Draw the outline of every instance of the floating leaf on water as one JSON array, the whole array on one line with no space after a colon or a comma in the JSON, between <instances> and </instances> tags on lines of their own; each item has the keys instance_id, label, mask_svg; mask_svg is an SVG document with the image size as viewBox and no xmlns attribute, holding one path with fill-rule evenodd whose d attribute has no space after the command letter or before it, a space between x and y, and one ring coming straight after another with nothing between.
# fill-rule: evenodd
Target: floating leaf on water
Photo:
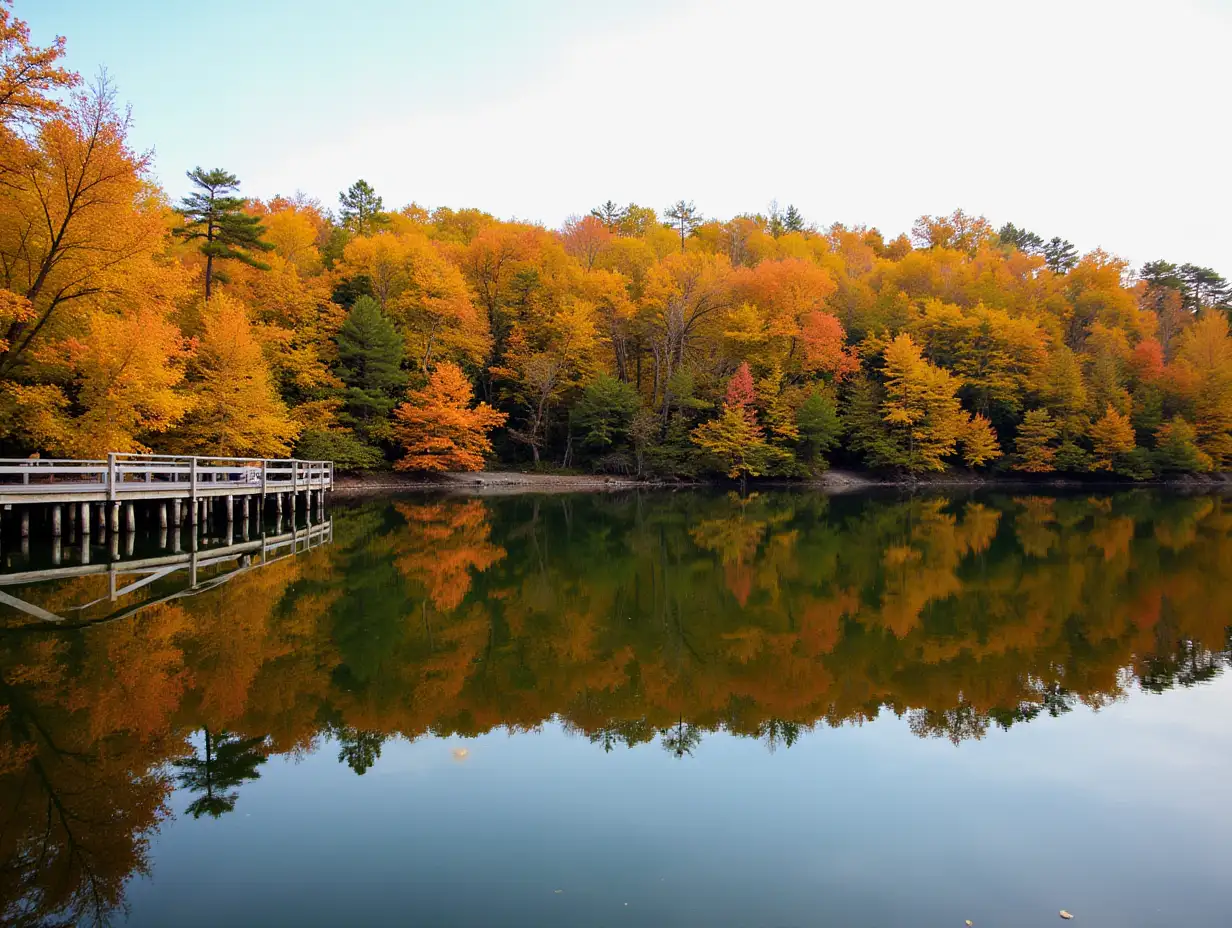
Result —
<instances>
[{"instance_id":1,"label":"floating leaf on water","mask_svg":"<svg viewBox=\"0 0 1232 928\"><path fill-rule=\"evenodd\" d=\"M1066 920L1073 919L1074 915L1063 909L1059 913L1061 918Z\"/></svg>"},{"instance_id":2,"label":"floating leaf on water","mask_svg":"<svg viewBox=\"0 0 1232 928\"><path fill-rule=\"evenodd\" d=\"M969 920L965 920L965 924L968 928L972 928L973 924L973 920L967 919Z\"/></svg>"}]
</instances>

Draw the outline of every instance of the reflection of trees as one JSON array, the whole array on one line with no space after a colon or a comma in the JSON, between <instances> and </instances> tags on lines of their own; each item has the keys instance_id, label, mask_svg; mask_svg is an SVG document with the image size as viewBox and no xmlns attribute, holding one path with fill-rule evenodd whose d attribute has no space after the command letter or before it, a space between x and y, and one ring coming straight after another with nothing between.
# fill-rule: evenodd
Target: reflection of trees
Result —
<instances>
[{"instance_id":1,"label":"reflection of trees","mask_svg":"<svg viewBox=\"0 0 1232 928\"><path fill-rule=\"evenodd\" d=\"M773 754L779 745L788 748L792 747L799 739L806 727L798 723L775 718L771 718L762 723L757 732L758 738L765 744L768 751Z\"/></svg>"},{"instance_id":2,"label":"reflection of trees","mask_svg":"<svg viewBox=\"0 0 1232 928\"><path fill-rule=\"evenodd\" d=\"M363 731L353 728L343 728L333 732L339 746L338 762L344 763L358 775L362 775L375 764L380 755L386 736L378 732L370 731Z\"/></svg>"},{"instance_id":3,"label":"reflection of trees","mask_svg":"<svg viewBox=\"0 0 1232 928\"><path fill-rule=\"evenodd\" d=\"M238 799L236 789L244 783L261 777L258 768L268 760L264 752L266 737L245 737L227 732L213 733L208 727L201 730L203 736L201 754L174 762L174 768L178 770L177 785L199 795L186 809L195 819L207 814L215 818L233 810Z\"/></svg>"},{"instance_id":4,"label":"reflection of trees","mask_svg":"<svg viewBox=\"0 0 1232 928\"><path fill-rule=\"evenodd\" d=\"M49 666L25 661L5 668L0 689L4 704L0 714L0 755L5 761L0 774L0 919L6 925L105 925L122 905L125 884L133 875L148 873L148 837L165 813L164 802L169 786L160 769L167 745L159 739L142 745L112 734L96 741L79 719L48 697L62 691L63 678ZM25 649L25 659L47 654L45 648Z\"/></svg>"},{"instance_id":5,"label":"reflection of trees","mask_svg":"<svg viewBox=\"0 0 1232 928\"><path fill-rule=\"evenodd\" d=\"M1120 698L1134 686L1156 692L1209 679L1229 664L1228 600L1232 595L1232 505L1217 498L1166 498L1138 492L1100 498L868 499L765 494L742 500L692 494L368 503L336 517L333 546L256 571L208 594L87 631L9 630L0 639L0 879L0 920L101 919L122 901L125 879L146 869L146 841L165 814L172 783L194 791L192 814L222 815L269 754L308 750L335 736L341 762L362 774L378 760L385 739L531 729L553 718L606 751L658 741L673 756L689 755L714 730L760 739L769 751L790 746L810 728L862 722L889 708L921 736L963 740ZM195 755L183 760L191 733L203 730Z\"/></svg>"},{"instance_id":6,"label":"reflection of trees","mask_svg":"<svg viewBox=\"0 0 1232 928\"><path fill-rule=\"evenodd\" d=\"M675 726L661 730L660 735L662 748L678 758L691 755L703 738L703 730L699 727L685 722L681 716Z\"/></svg>"}]
</instances>

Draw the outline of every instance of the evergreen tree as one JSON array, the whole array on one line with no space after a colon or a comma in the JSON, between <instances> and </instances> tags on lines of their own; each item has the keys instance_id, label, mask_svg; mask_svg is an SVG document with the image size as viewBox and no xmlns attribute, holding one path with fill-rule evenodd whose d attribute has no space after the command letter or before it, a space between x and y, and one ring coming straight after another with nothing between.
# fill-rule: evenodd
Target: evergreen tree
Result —
<instances>
[{"instance_id":1,"label":"evergreen tree","mask_svg":"<svg viewBox=\"0 0 1232 928\"><path fill-rule=\"evenodd\" d=\"M1028 230L1017 227L1012 223L1006 223L998 232L998 236L1002 244L1016 248L1026 254L1037 255L1043 252L1045 243L1041 236Z\"/></svg>"},{"instance_id":2,"label":"evergreen tree","mask_svg":"<svg viewBox=\"0 0 1232 928\"><path fill-rule=\"evenodd\" d=\"M681 251L685 251L685 242L687 237L702 221L700 214L692 201L679 200L667 208L665 215L670 221L669 225L679 231L681 243Z\"/></svg>"},{"instance_id":3,"label":"evergreen tree","mask_svg":"<svg viewBox=\"0 0 1232 928\"><path fill-rule=\"evenodd\" d=\"M805 222L804 218L794 205L789 205L781 218L784 231L789 232L803 232L805 229Z\"/></svg>"},{"instance_id":4,"label":"evergreen tree","mask_svg":"<svg viewBox=\"0 0 1232 928\"><path fill-rule=\"evenodd\" d=\"M1182 282L1183 306L1195 314L1203 309L1210 308L1226 311L1232 308L1232 288L1222 276L1213 270L1186 263L1176 270Z\"/></svg>"},{"instance_id":5,"label":"evergreen tree","mask_svg":"<svg viewBox=\"0 0 1232 928\"><path fill-rule=\"evenodd\" d=\"M205 280L205 300L210 299L214 278L226 283L226 277L214 267L215 261L236 260L259 269L268 270L269 266L253 256L250 252L268 252L275 246L260 239L265 230L259 218L244 213L245 199L234 194L240 184L237 177L221 169L207 171L198 167L186 174L197 190L182 199L177 210L184 219L184 225L173 230L175 234L189 241L201 240L200 251L206 257Z\"/></svg>"},{"instance_id":6,"label":"evergreen tree","mask_svg":"<svg viewBox=\"0 0 1232 928\"><path fill-rule=\"evenodd\" d=\"M896 466L901 462L897 445L890 436L881 412L884 392L876 381L867 377L860 377L853 383L842 419L843 428L848 437L847 449L863 456L867 466L874 468Z\"/></svg>"},{"instance_id":7,"label":"evergreen tree","mask_svg":"<svg viewBox=\"0 0 1232 928\"><path fill-rule=\"evenodd\" d=\"M628 210L619 206L611 199L590 211L590 215L600 220L610 232L616 233L627 215Z\"/></svg>"},{"instance_id":8,"label":"evergreen tree","mask_svg":"<svg viewBox=\"0 0 1232 928\"><path fill-rule=\"evenodd\" d=\"M796 412L796 424L799 431L800 443L806 461L816 467L825 468L827 464L824 454L838 446L843 430L843 425L838 415L837 406L833 393L826 389L816 388L807 397Z\"/></svg>"},{"instance_id":9,"label":"evergreen tree","mask_svg":"<svg viewBox=\"0 0 1232 928\"><path fill-rule=\"evenodd\" d=\"M1176 264L1160 259L1144 263L1138 276L1151 287L1165 288L1180 291L1183 287L1184 283Z\"/></svg>"},{"instance_id":10,"label":"evergreen tree","mask_svg":"<svg viewBox=\"0 0 1232 928\"><path fill-rule=\"evenodd\" d=\"M608 449L628 437L629 429L640 405L635 387L605 374L603 374L586 386L575 408L575 423L585 431L584 444L597 449Z\"/></svg>"},{"instance_id":11,"label":"evergreen tree","mask_svg":"<svg viewBox=\"0 0 1232 928\"><path fill-rule=\"evenodd\" d=\"M396 405L407 382L407 376L401 367L405 351L403 339L375 300L367 296L360 296L337 334L338 372L346 388L344 422L354 428L364 441L373 443L387 437L389 415Z\"/></svg>"},{"instance_id":12,"label":"evergreen tree","mask_svg":"<svg viewBox=\"0 0 1232 928\"><path fill-rule=\"evenodd\" d=\"M1179 415L1159 426L1155 433L1156 448L1154 458L1155 465L1159 470L1167 472L1203 472L1211 469L1212 463L1211 458L1198 448L1196 429Z\"/></svg>"},{"instance_id":13,"label":"evergreen tree","mask_svg":"<svg viewBox=\"0 0 1232 928\"><path fill-rule=\"evenodd\" d=\"M388 220L383 213L383 200L364 179L359 179L339 195L340 205L340 216L343 226L355 235L370 235Z\"/></svg>"},{"instance_id":14,"label":"evergreen tree","mask_svg":"<svg viewBox=\"0 0 1232 928\"><path fill-rule=\"evenodd\" d=\"M1054 274L1064 274L1074 267L1078 261L1078 252L1073 244L1058 237L1054 237L1043 245L1042 252L1044 256L1046 265Z\"/></svg>"}]
</instances>

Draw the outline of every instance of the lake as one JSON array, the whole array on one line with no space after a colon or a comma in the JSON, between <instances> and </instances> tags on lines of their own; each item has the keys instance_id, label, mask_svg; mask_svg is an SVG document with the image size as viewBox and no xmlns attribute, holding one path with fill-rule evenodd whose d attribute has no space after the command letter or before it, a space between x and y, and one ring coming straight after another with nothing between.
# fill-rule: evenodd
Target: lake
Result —
<instances>
[{"instance_id":1,"label":"lake","mask_svg":"<svg viewBox=\"0 0 1232 928\"><path fill-rule=\"evenodd\" d=\"M112 562L106 540L65 540L56 579L35 582L21 574L48 566L48 539L4 537L0 642L0 910L5 924L711 926L1029 926L1055 924L1064 908L1083 926L1227 925L1232 905L1232 684L1228 675L1232 556L1232 501L1140 491L1066 495L824 496L803 492L654 491L606 495L420 496L333 503L309 542L209 558L228 546L219 529L201 547L194 592L186 570L147 566L176 542L147 529Z\"/></svg>"}]
</instances>

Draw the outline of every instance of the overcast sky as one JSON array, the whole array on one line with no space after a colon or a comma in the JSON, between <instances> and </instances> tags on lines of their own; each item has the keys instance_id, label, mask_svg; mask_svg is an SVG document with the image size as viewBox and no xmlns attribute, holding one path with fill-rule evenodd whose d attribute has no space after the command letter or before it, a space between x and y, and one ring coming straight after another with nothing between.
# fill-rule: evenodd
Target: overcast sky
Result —
<instances>
[{"instance_id":1,"label":"overcast sky","mask_svg":"<svg viewBox=\"0 0 1232 928\"><path fill-rule=\"evenodd\" d=\"M17 0L16 14L30 22L36 41L67 35L70 66L88 74L105 64L134 110L136 144L155 147L158 177L173 197L185 192L184 171L198 164L234 171L249 196L305 191L334 207L338 191L362 175L393 208L404 204L471 206L552 226L608 198L656 207L684 197L715 218L793 202L811 222L875 225L892 237L922 214L965 210L1072 240L1083 251L1099 246L1138 263L1157 257L1200 263L1232 276L1232 184L1229 180L1232 0L1077 0L833 3L816 0L621 0L617 3L570 0L348 0L216 0L205 6L181 0Z\"/></svg>"}]
</instances>

